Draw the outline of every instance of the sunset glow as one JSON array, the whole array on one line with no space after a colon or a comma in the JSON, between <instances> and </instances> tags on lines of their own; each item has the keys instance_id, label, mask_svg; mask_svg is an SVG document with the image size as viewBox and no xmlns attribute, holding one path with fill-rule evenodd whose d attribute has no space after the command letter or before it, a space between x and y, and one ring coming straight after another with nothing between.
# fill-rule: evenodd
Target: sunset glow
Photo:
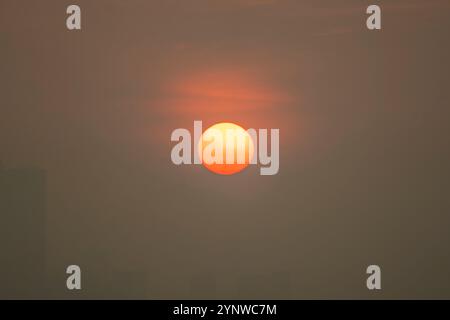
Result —
<instances>
[{"instance_id":1,"label":"sunset glow","mask_svg":"<svg viewBox=\"0 0 450 320\"><path fill-rule=\"evenodd\" d=\"M238 125L232 123L225 122L214 125L208 128L202 135L198 145L199 156L203 159L202 163L206 168L215 173L225 175L230 175L241 171L249 165L254 153L254 145L251 137L248 132ZM219 139L221 142L218 146L222 145L221 150L211 150L212 144L217 145Z\"/></svg>"}]
</instances>

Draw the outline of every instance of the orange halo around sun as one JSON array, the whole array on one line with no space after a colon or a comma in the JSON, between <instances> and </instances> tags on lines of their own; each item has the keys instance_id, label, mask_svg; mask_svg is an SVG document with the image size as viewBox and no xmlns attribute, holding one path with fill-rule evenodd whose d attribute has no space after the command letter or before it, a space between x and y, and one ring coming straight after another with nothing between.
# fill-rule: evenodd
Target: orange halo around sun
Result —
<instances>
[{"instance_id":1,"label":"orange halo around sun","mask_svg":"<svg viewBox=\"0 0 450 320\"><path fill-rule=\"evenodd\" d=\"M202 164L209 170L215 173L223 175L231 175L240 172L248 166L254 154L254 148L253 141L249 133L240 126L233 123L225 122L215 124L204 131L198 144L198 151L201 158L204 158L205 150L210 143L215 143L214 139L207 139L204 137L210 137L213 130L217 130L215 131L222 136L223 146L223 152L222 163L208 163L202 160ZM245 160L238 163L238 152L242 152L245 153ZM226 159L227 154L231 156L234 155L234 162L232 163Z\"/></svg>"}]
</instances>

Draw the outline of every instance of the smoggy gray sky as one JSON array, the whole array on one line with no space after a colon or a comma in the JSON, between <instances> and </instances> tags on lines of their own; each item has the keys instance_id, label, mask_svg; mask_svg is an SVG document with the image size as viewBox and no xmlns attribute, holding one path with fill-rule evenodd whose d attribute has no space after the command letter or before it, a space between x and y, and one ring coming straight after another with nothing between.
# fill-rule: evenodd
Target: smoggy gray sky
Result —
<instances>
[{"instance_id":1,"label":"smoggy gray sky","mask_svg":"<svg viewBox=\"0 0 450 320\"><path fill-rule=\"evenodd\" d=\"M267 0L161 1L75 1L82 9L82 31L68 31L65 25L66 7L74 1L0 1L0 159L5 167L38 167L46 171L46 257L48 297L71 297L64 289L66 265L79 264L87 278L82 297L205 298L450 298L449 218L450 144L449 109L450 5L448 1L362 1L358 0L284 1ZM246 128L280 128L280 174L264 177L255 166L229 178L213 174L200 166L174 166L170 160L172 129L183 127L192 130L193 120L202 120L205 127L224 120L236 122ZM384 290L376 296L365 288L365 268L372 263L382 266ZM382 31L368 31L365 24L367 5L377 3L382 7ZM116 281L115 290L107 289Z\"/></svg>"}]
</instances>

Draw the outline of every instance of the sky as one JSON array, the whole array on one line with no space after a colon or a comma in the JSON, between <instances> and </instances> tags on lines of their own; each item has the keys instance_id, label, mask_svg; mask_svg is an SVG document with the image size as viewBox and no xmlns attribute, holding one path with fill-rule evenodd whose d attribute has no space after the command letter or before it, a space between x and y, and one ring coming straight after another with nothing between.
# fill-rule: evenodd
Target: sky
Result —
<instances>
[{"instance_id":1,"label":"sky","mask_svg":"<svg viewBox=\"0 0 450 320\"><path fill-rule=\"evenodd\" d=\"M5 168L38 168L46 172L45 250L46 282L45 297L74 297L64 289L66 265L79 263L86 280L85 290L75 297L204 298L450 298L449 270L450 148L449 106L450 8L448 1L266 0L118 1L114 0L76 1L82 11L82 30L67 31L65 10L73 1L52 0L28 1L0 0L0 160ZM280 172L274 176L260 176L256 165L230 177L216 176L201 166L175 166L170 160L172 130L179 128L193 129L193 120L202 120L205 127L221 121L232 121L246 128L280 128ZM384 289L374 294L365 288L366 267L371 264L381 265ZM377 3L382 9L382 30L369 32L366 27L366 7Z\"/></svg>"}]
</instances>

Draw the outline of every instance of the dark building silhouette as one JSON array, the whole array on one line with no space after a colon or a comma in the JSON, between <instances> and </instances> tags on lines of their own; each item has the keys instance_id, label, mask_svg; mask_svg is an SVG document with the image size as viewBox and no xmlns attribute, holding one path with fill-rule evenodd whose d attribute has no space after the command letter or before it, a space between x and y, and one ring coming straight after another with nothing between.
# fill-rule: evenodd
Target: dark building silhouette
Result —
<instances>
[{"instance_id":1,"label":"dark building silhouette","mask_svg":"<svg viewBox=\"0 0 450 320\"><path fill-rule=\"evenodd\" d=\"M42 169L24 168L4 169L0 163L0 272L1 276L0 299L12 299L17 298L32 299L42 297L45 291L45 214L46 210L45 173Z\"/></svg>"}]
</instances>

